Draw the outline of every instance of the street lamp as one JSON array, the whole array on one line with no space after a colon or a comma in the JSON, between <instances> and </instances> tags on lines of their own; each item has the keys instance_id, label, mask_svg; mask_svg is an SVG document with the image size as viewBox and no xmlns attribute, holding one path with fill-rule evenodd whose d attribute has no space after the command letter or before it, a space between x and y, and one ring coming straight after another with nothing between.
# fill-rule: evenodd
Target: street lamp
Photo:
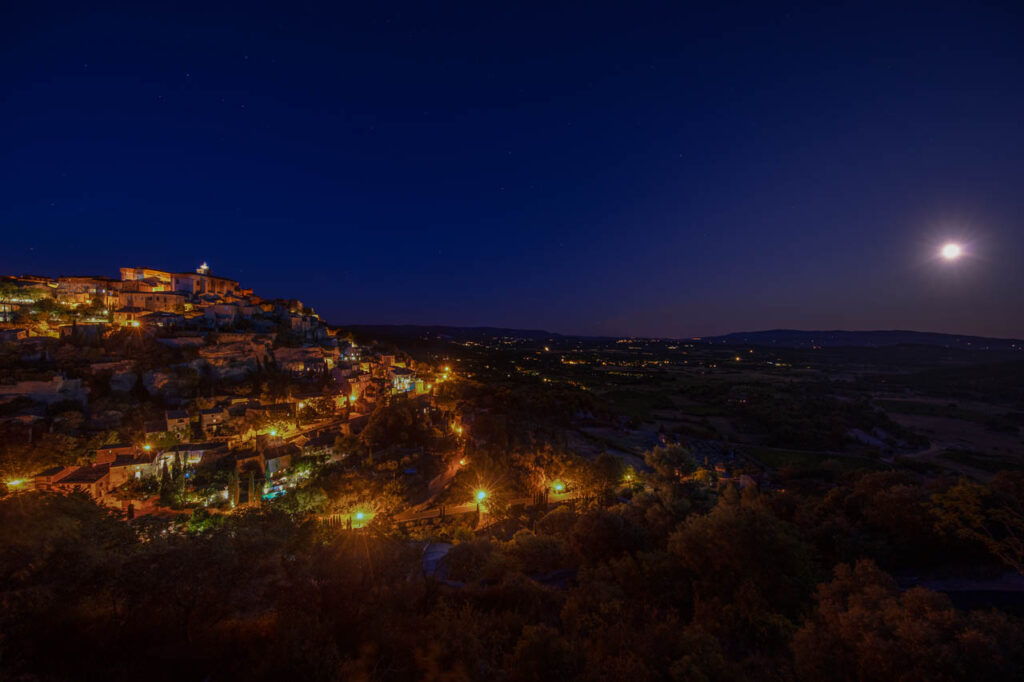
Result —
<instances>
[{"instance_id":1,"label":"street lamp","mask_svg":"<svg viewBox=\"0 0 1024 682\"><path fill-rule=\"evenodd\" d=\"M553 491L557 493L562 493L565 489L564 484L560 481L554 481L551 487Z\"/></svg>"},{"instance_id":2,"label":"street lamp","mask_svg":"<svg viewBox=\"0 0 1024 682\"><path fill-rule=\"evenodd\" d=\"M362 510L357 510L352 512L348 520L349 527L353 529L363 528L371 522L374 516L373 512Z\"/></svg>"},{"instance_id":3,"label":"street lamp","mask_svg":"<svg viewBox=\"0 0 1024 682\"><path fill-rule=\"evenodd\" d=\"M476 510L479 515L482 503L487 497L487 493L483 490L477 490L475 493L476 506Z\"/></svg>"}]
</instances>

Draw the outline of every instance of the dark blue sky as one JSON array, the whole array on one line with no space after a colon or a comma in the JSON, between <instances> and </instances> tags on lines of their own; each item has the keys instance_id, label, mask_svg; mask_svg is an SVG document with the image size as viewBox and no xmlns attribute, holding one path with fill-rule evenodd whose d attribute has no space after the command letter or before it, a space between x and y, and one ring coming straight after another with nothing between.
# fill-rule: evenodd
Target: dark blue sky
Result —
<instances>
[{"instance_id":1,"label":"dark blue sky","mask_svg":"<svg viewBox=\"0 0 1024 682\"><path fill-rule=\"evenodd\" d=\"M135 3L116 9L26 2L0 5L0 272L112 274L128 263L185 271L207 259L217 274L237 278L263 295L301 298L333 322L487 325L546 328L567 333L694 335L763 328L903 328L1024 337L1024 12L1019 4L794 4L642 4L408 3L238 4L230 10L178 3ZM946 238L964 241L969 255L955 264L939 263L933 253Z\"/></svg>"}]
</instances>

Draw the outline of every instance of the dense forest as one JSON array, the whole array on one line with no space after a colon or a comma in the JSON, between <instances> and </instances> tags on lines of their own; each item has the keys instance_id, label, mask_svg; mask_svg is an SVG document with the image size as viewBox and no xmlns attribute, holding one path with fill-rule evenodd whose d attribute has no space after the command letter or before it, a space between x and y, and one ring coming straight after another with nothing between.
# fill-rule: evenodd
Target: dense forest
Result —
<instances>
[{"instance_id":1,"label":"dense forest","mask_svg":"<svg viewBox=\"0 0 1024 682\"><path fill-rule=\"evenodd\" d=\"M0 499L0 668L8 680L142 679L467 680L1013 680L1024 670L1024 624L1012 609L974 608L919 585L932 576L977 580L1023 569L1024 477L1003 472L986 485L955 479L925 479L908 472L851 472L831 481L804 477L772 493L715 481L679 446L648 451L643 484L615 482L621 471L595 470L593 480L606 488L591 502L539 511L504 534L500 523L489 533L454 532L455 543L437 572L425 571L423 545L398 532L384 519L356 532L327 528L283 503L227 516L217 524L200 517L170 529L166 522L142 519L125 524L84 497L15 492Z\"/></svg>"}]
</instances>

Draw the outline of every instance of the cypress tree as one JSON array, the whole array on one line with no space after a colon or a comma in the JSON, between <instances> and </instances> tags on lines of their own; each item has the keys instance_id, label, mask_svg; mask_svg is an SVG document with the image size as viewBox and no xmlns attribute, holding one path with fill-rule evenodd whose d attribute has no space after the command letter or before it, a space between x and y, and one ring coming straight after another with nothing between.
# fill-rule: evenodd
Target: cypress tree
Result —
<instances>
[{"instance_id":1,"label":"cypress tree","mask_svg":"<svg viewBox=\"0 0 1024 682\"><path fill-rule=\"evenodd\" d=\"M233 468L229 475L228 484L228 497L232 508L238 506L240 490L238 472Z\"/></svg>"},{"instance_id":2,"label":"cypress tree","mask_svg":"<svg viewBox=\"0 0 1024 682\"><path fill-rule=\"evenodd\" d=\"M169 506L173 505L173 489L171 476L165 459L162 466L159 493L160 501L162 505Z\"/></svg>"},{"instance_id":3,"label":"cypress tree","mask_svg":"<svg viewBox=\"0 0 1024 682\"><path fill-rule=\"evenodd\" d=\"M177 482L177 487L181 502L184 504L186 497L186 493L187 479L185 463L180 453L178 453L177 458L178 471L179 475Z\"/></svg>"}]
</instances>

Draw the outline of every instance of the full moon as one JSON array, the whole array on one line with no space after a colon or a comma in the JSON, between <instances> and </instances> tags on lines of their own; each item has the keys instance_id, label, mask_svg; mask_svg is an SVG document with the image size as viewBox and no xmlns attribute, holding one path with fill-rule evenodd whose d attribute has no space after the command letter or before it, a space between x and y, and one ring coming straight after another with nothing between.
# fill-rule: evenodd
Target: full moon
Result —
<instances>
[{"instance_id":1,"label":"full moon","mask_svg":"<svg viewBox=\"0 0 1024 682\"><path fill-rule=\"evenodd\" d=\"M956 243L948 243L943 245L940 252L941 256L946 260L951 261L958 259L962 254L962 247Z\"/></svg>"}]
</instances>

